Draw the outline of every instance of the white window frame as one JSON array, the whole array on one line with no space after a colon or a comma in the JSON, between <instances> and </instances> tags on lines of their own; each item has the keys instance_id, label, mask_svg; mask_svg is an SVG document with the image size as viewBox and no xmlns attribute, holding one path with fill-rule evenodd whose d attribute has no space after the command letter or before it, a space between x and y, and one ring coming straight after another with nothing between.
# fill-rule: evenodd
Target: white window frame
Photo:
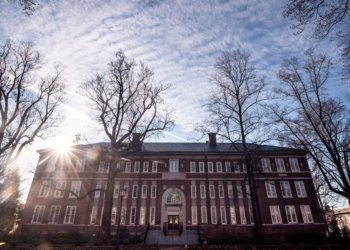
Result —
<instances>
[{"instance_id":1,"label":"white window frame","mask_svg":"<svg viewBox=\"0 0 350 250\"><path fill-rule=\"evenodd\" d=\"M151 199L155 199L156 198L157 190L157 186L155 185L151 185Z\"/></svg>"},{"instance_id":2,"label":"white window frame","mask_svg":"<svg viewBox=\"0 0 350 250\"><path fill-rule=\"evenodd\" d=\"M155 206L151 206L150 209L150 213L149 222L151 225L155 225L156 217L155 218L156 214L156 208ZM152 220L153 217L153 222Z\"/></svg>"},{"instance_id":3,"label":"white window frame","mask_svg":"<svg viewBox=\"0 0 350 250\"><path fill-rule=\"evenodd\" d=\"M149 172L149 162L147 161L146 160L143 164L143 172Z\"/></svg>"},{"instance_id":4,"label":"white window frame","mask_svg":"<svg viewBox=\"0 0 350 250\"><path fill-rule=\"evenodd\" d=\"M94 198L97 199L95 198L100 198L100 195L101 191L95 191ZM101 184L97 184L96 187L96 189L101 189Z\"/></svg>"},{"instance_id":5,"label":"white window frame","mask_svg":"<svg viewBox=\"0 0 350 250\"><path fill-rule=\"evenodd\" d=\"M99 164L98 172L105 172L105 161L100 161Z\"/></svg>"},{"instance_id":6,"label":"white window frame","mask_svg":"<svg viewBox=\"0 0 350 250\"><path fill-rule=\"evenodd\" d=\"M90 219L90 224L92 225L96 224L97 220L97 216L98 206L93 206L92 209Z\"/></svg>"},{"instance_id":7,"label":"white window frame","mask_svg":"<svg viewBox=\"0 0 350 250\"><path fill-rule=\"evenodd\" d=\"M282 219L279 206L269 206L270 210L271 220L272 224L282 224Z\"/></svg>"},{"instance_id":8,"label":"white window frame","mask_svg":"<svg viewBox=\"0 0 350 250\"><path fill-rule=\"evenodd\" d=\"M60 213L61 206L60 206L55 205L51 206L49 213L48 220L48 224L57 224L58 222L59 217Z\"/></svg>"},{"instance_id":9,"label":"white window frame","mask_svg":"<svg viewBox=\"0 0 350 250\"><path fill-rule=\"evenodd\" d=\"M254 219L253 210L252 206L249 206L248 210L250 219L250 223L253 224L254 224Z\"/></svg>"},{"instance_id":10,"label":"white window frame","mask_svg":"<svg viewBox=\"0 0 350 250\"><path fill-rule=\"evenodd\" d=\"M140 213L139 224L141 225L145 225L146 223L146 208L145 206L141 206L140 209Z\"/></svg>"},{"instance_id":11,"label":"white window frame","mask_svg":"<svg viewBox=\"0 0 350 250\"><path fill-rule=\"evenodd\" d=\"M220 206L220 210L221 224L227 224L227 223L226 207L225 206Z\"/></svg>"},{"instance_id":12,"label":"white window frame","mask_svg":"<svg viewBox=\"0 0 350 250\"><path fill-rule=\"evenodd\" d=\"M284 198L292 198L292 194L291 189L289 182L290 181L280 181L281 191L283 199Z\"/></svg>"},{"instance_id":13,"label":"white window frame","mask_svg":"<svg viewBox=\"0 0 350 250\"><path fill-rule=\"evenodd\" d=\"M239 173L240 171L240 166L239 162L235 162L233 163L234 165L234 171L235 173Z\"/></svg>"},{"instance_id":14,"label":"white window frame","mask_svg":"<svg viewBox=\"0 0 350 250\"><path fill-rule=\"evenodd\" d=\"M228 184L230 185L227 185L228 197L230 198L234 198L234 193L232 184Z\"/></svg>"},{"instance_id":15,"label":"white window frame","mask_svg":"<svg viewBox=\"0 0 350 250\"><path fill-rule=\"evenodd\" d=\"M247 198L251 198L251 196L249 184L246 184L245 186L247 197Z\"/></svg>"},{"instance_id":16,"label":"white window frame","mask_svg":"<svg viewBox=\"0 0 350 250\"><path fill-rule=\"evenodd\" d=\"M158 172L158 162L157 161L153 161L152 164L152 172Z\"/></svg>"},{"instance_id":17,"label":"white window frame","mask_svg":"<svg viewBox=\"0 0 350 250\"><path fill-rule=\"evenodd\" d=\"M132 194L132 199L136 199L138 195L138 185L133 185Z\"/></svg>"},{"instance_id":18,"label":"white window frame","mask_svg":"<svg viewBox=\"0 0 350 250\"><path fill-rule=\"evenodd\" d=\"M236 207L232 206L230 208L230 214L231 224L237 224L237 221L235 208Z\"/></svg>"},{"instance_id":19,"label":"white window frame","mask_svg":"<svg viewBox=\"0 0 350 250\"><path fill-rule=\"evenodd\" d=\"M134 172L138 173L139 171L140 173L140 162L138 161L137 160L134 164Z\"/></svg>"},{"instance_id":20,"label":"white window frame","mask_svg":"<svg viewBox=\"0 0 350 250\"><path fill-rule=\"evenodd\" d=\"M261 158L261 160L262 168L263 172L269 172L273 171L271 169L270 159L268 158Z\"/></svg>"},{"instance_id":21,"label":"white window frame","mask_svg":"<svg viewBox=\"0 0 350 250\"><path fill-rule=\"evenodd\" d=\"M134 206L133 205L130 209L130 225L135 225L136 221L136 207ZM134 216L133 214L134 211Z\"/></svg>"},{"instance_id":22,"label":"white window frame","mask_svg":"<svg viewBox=\"0 0 350 250\"><path fill-rule=\"evenodd\" d=\"M300 206L303 219L303 222L306 223L314 223L312 214L311 209L309 205L302 205Z\"/></svg>"},{"instance_id":23,"label":"white window frame","mask_svg":"<svg viewBox=\"0 0 350 250\"><path fill-rule=\"evenodd\" d=\"M38 197L43 198L47 198L49 194L51 183L51 181L43 181L40 189Z\"/></svg>"},{"instance_id":24,"label":"white window frame","mask_svg":"<svg viewBox=\"0 0 350 250\"><path fill-rule=\"evenodd\" d=\"M124 206L120 209L122 209L121 212L121 216L120 214L121 218L121 222L120 223L121 225L125 225L126 224L126 220L127 210L125 206Z\"/></svg>"},{"instance_id":25,"label":"white window frame","mask_svg":"<svg viewBox=\"0 0 350 250\"><path fill-rule=\"evenodd\" d=\"M125 191L124 199L125 198L129 197L128 196L129 191L128 193L129 190L129 185L128 184L124 184L123 188Z\"/></svg>"},{"instance_id":26,"label":"white window frame","mask_svg":"<svg viewBox=\"0 0 350 250\"><path fill-rule=\"evenodd\" d=\"M285 164L284 163L284 159L282 158L277 158L275 159L276 167L277 172L286 172Z\"/></svg>"},{"instance_id":27,"label":"white window frame","mask_svg":"<svg viewBox=\"0 0 350 250\"><path fill-rule=\"evenodd\" d=\"M201 222L206 224L208 223L207 216L207 210L206 206L202 206L201 209Z\"/></svg>"},{"instance_id":28,"label":"white window frame","mask_svg":"<svg viewBox=\"0 0 350 250\"><path fill-rule=\"evenodd\" d=\"M243 188L241 183L239 182L237 182L237 197L239 198L243 198Z\"/></svg>"},{"instance_id":29,"label":"white window frame","mask_svg":"<svg viewBox=\"0 0 350 250\"><path fill-rule=\"evenodd\" d=\"M60 189L66 189L66 181L57 181L56 185L56 189L54 193L54 198L63 198L64 194L65 191L61 190L57 190Z\"/></svg>"},{"instance_id":30,"label":"white window frame","mask_svg":"<svg viewBox=\"0 0 350 250\"><path fill-rule=\"evenodd\" d=\"M213 185L209 185L209 193L210 197L209 195L210 198L215 198L215 186Z\"/></svg>"},{"instance_id":31,"label":"white window frame","mask_svg":"<svg viewBox=\"0 0 350 250\"><path fill-rule=\"evenodd\" d=\"M170 159L169 162L169 172L179 172L179 160L175 159Z\"/></svg>"},{"instance_id":32,"label":"white window frame","mask_svg":"<svg viewBox=\"0 0 350 250\"><path fill-rule=\"evenodd\" d=\"M197 211L197 207L196 206L192 206L191 211L192 225L197 225L198 223Z\"/></svg>"},{"instance_id":33,"label":"white window frame","mask_svg":"<svg viewBox=\"0 0 350 250\"><path fill-rule=\"evenodd\" d=\"M66 209L66 211L64 219L63 224L74 224L74 222L77 210L77 206L67 206Z\"/></svg>"},{"instance_id":34,"label":"white window frame","mask_svg":"<svg viewBox=\"0 0 350 250\"><path fill-rule=\"evenodd\" d=\"M205 185L200 185L200 198L202 199L206 198L206 189Z\"/></svg>"},{"instance_id":35,"label":"white window frame","mask_svg":"<svg viewBox=\"0 0 350 250\"><path fill-rule=\"evenodd\" d=\"M211 224L217 224L217 215L216 206L211 206Z\"/></svg>"},{"instance_id":36,"label":"white window frame","mask_svg":"<svg viewBox=\"0 0 350 250\"><path fill-rule=\"evenodd\" d=\"M197 198L196 185L191 185L191 198Z\"/></svg>"},{"instance_id":37,"label":"white window frame","mask_svg":"<svg viewBox=\"0 0 350 250\"><path fill-rule=\"evenodd\" d=\"M190 162L190 171L191 173L195 173L196 171L196 162Z\"/></svg>"},{"instance_id":38,"label":"white window frame","mask_svg":"<svg viewBox=\"0 0 350 250\"><path fill-rule=\"evenodd\" d=\"M75 166L76 172L84 172L84 170L86 162L86 158L84 157L82 158L78 158L77 157Z\"/></svg>"},{"instance_id":39,"label":"white window frame","mask_svg":"<svg viewBox=\"0 0 350 250\"><path fill-rule=\"evenodd\" d=\"M219 197L220 198L225 198L224 187L223 185L218 185Z\"/></svg>"},{"instance_id":40,"label":"white window frame","mask_svg":"<svg viewBox=\"0 0 350 250\"><path fill-rule=\"evenodd\" d=\"M142 185L141 196L142 199L146 199L147 197L147 185Z\"/></svg>"},{"instance_id":41,"label":"white window frame","mask_svg":"<svg viewBox=\"0 0 350 250\"><path fill-rule=\"evenodd\" d=\"M115 184L114 187L114 198L118 198L119 196L120 184Z\"/></svg>"},{"instance_id":42,"label":"white window frame","mask_svg":"<svg viewBox=\"0 0 350 250\"><path fill-rule=\"evenodd\" d=\"M71 189L69 189L79 197L80 193L81 186L82 182L80 181L72 181L71 185ZM71 192L69 195L69 198L76 198Z\"/></svg>"},{"instance_id":43,"label":"white window frame","mask_svg":"<svg viewBox=\"0 0 350 250\"><path fill-rule=\"evenodd\" d=\"M205 171L205 166L204 162L199 162L199 171L200 173L204 173Z\"/></svg>"},{"instance_id":44,"label":"white window frame","mask_svg":"<svg viewBox=\"0 0 350 250\"><path fill-rule=\"evenodd\" d=\"M286 205L288 206L285 206L286 215L287 219L287 222L290 224L294 224L298 223L297 215L296 213L295 206L291 205Z\"/></svg>"},{"instance_id":45,"label":"white window frame","mask_svg":"<svg viewBox=\"0 0 350 250\"><path fill-rule=\"evenodd\" d=\"M34 224L40 224L42 223L42 219L45 211L45 205L36 205L34 210L31 223Z\"/></svg>"},{"instance_id":46,"label":"white window frame","mask_svg":"<svg viewBox=\"0 0 350 250\"><path fill-rule=\"evenodd\" d=\"M303 181L297 181L293 182L295 183L296 193L297 191L297 197L300 198L306 198L307 196L306 189Z\"/></svg>"},{"instance_id":47,"label":"white window frame","mask_svg":"<svg viewBox=\"0 0 350 250\"><path fill-rule=\"evenodd\" d=\"M131 171L131 162L130 161L126 161L125 164L125 171L126 173L130 173Z\"/></svg>"},{"instance_id":48,"label":"white window frame","mask_svg":"<svg viewBox=\"0 0 350 250\"><path fill-rule=\"evenodd\" d=\"M209 173L213 173L214 171L214 167L213 162L208 162L208 171Z\"/></svg>"},{"instance_id":49,"label":"white window frame","mask_svg":"<svg viewBox=\"0 0 350 250\"><path fill-rule=\"evenodd\" d=\"M245 207L243 206L239 206L240 217L241 223L242 224L247 224L245 209Z\"/></svg>"},{"instance_id":50,"label":"white window frame","mask_svg":"<svg viewBox=\"0 0 350 250\"><path fill-rule=\"evenodd\" d=\"M299 163L297 158L289 158L290 167L292 172L300 172L300 170Z\"/></svg>"},{"instance_id":51,"label":"white window frame","mask_svg":"<svg viewBox=\"0 0 350 250\"><path fill-rule=\"evenodd\" d=\"M232 172L231 163L229 162L225 162L225 171L229 173L231 173Z\"/></svg>"},{"instance_id":52,"label":"white window frame","mask_svg":"<svg viewBox=\"0 0 350 250\"><path fill-rule=\"evenodd\" d=\"M220 172L221 174L222 170L222 162L216 162L217 172Z\"/></svg>"},{"instance_id":53,"label":"white window frame","mask_svg":"<svg viewBox=\"0 0 350 250\"><path fill-rule=\"evenodd\" d=\"M245 174L247 172L247 168L245 163L242 164L242 169Z\"/></svg>"},{"instance_id":54,"label":"white window frame","mask_svg":"<svg viewBox=\"0 0 350 250\"><path fill-rule=\"evenodd\" d=\"M275 183L274 181L265 181L265 185L268 199L269 198L277 198L277 195Z\"/></svg>"},{"instance_id":55,"label":"white window frame","mask_svg":"<svg viewBox=\"0 0 350 250\"><path fill-rule=\"evenodd\" d=\"M111 225L115 225L116 223L117 208L118 207L114 206L112 207L111 218Z\"/></svg>"}]
</instances>

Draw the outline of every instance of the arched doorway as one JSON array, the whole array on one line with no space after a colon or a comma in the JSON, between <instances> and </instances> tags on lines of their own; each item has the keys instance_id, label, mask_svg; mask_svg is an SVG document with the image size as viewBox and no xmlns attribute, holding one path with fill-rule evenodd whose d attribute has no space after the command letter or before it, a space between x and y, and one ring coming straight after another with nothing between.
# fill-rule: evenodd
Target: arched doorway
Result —
<instances>
[{"instance_id":1,"label":"arched doorway","mask_svg":"<svg viewBox=\"0 0 350 250\"><path fill-rule=\"evenodd\" d=\"M179 230L179 225L181 222L183 226L183 230L186 230L186 201L184 193L180 189L173 187L165 190L162 196L161 219L161 226L163 226L166 221L168 224L169 230Z\"/></svg>"}]
</instances>

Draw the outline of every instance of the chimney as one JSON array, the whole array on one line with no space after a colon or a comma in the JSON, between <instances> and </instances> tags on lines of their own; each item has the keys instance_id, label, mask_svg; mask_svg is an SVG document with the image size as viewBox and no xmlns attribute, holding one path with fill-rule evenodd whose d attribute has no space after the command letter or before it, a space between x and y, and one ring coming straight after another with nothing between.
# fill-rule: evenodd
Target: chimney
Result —
<instances>
[{"instance_id":1,"label":"chimney","mask_svg":"<svg viewBox=\"0 0 350 250\"><path fill-rule=\"evenodd\" d=\"M216 133L208 133L209 141L209 145L212 146L217 146L216 137Z\"/></svg>"},{"instance_id":2,"label":"chimney","mask_svg":"<svg viewBox=\"0 0 350 250\"><path fill-rule=\"evenodd\" d=\"M132 142L133 150L134 152L139 151L141 151L142 145L141 140L140 142L141 137L141 133L133 133L132 136Z\"/></svg>"}]
</instances>

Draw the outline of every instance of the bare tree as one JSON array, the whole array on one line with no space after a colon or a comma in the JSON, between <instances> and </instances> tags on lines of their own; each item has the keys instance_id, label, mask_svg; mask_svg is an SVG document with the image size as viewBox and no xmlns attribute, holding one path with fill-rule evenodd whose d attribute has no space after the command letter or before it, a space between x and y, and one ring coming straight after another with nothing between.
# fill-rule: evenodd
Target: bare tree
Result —
<instances>
[{"instance_id":1,"label":"bare tree","mask_svg":"<svg viewBox=\"0 0 350 250\"><path fill-rule=\"evenodd\" d=\"M34 44L30 42L22 42L18 43L8 40L0 45L0 113L1 117L0 132L0 154L2 170L17 159L24 147L31 144L37 138L44 139L52 135L53 131L58 125L62 118L59 114L58 109L60 103L64 101L65 97L65 85L61 78L63 68L59 65L55 67L55 72L51 75L44 77L38 77L38 70L43 67L44 63L42 54L34 49Z\"/></svg>"},{"instance_id":2,"label":"bare tree","mask_svg":"<svg viewBox=\"0 0 350 250\"><path fill-rule=\"evenodd\" d=\"M23 7L23 11L29 16L33 14L35 10L35 6L39 4L35 3L37 2L33 0L13 0L11 1L17 2ZM9 1L11 0L6 0Z\"/></svg>"},{"instance_id":3,"label":"bare tree","mask_svg":"<svg viewBox=\"0 0 350 250\"><path fill-rule=\"evenodd\" d=\"M302 65L296 58L286 59L282 64L278 76L281 82L281 87L276 90L280 98L284 100L283 105L279 103L272 106L273 116L277 122L281 125L277 131L280 140L289 145L304 149L308 152L310 158L317 166L329 188L333 192L350 200L350 173L349 162L350 140L350 126L349 109L344 104L340 98L332 98L328 93L326 86L331 73L332 63L330 58L323 54L315 55L313 50L307 50L305 53L305 59Z\"/></svg>"},{"instance_id":4,"label":"bare tree","mask_svg":"<svg viewBox=\"0 0 350 250\"><path fill-rule=\"evenodd\" d=\"M296 34L302 33L309 24L314 26L312 37L319 41L327 37L332 31L336 31L336 34L330 40L335 40L339 43L341 50L341 57L343 64L343 79L348 81L350 74L350 33L349 28L350 14L349 10L350 4L350 0L339 0L335 1L327 0L289 0L284 9L283 16L292 20L296 20L297 24L293 24L292 29L296 30Z\"/></svg>"},{"instance_id":5,"label":"bare tree","mask_svg":"<svg viewBox=\"0 0 350 250\"><path fill-rule=\"evenodd\" d=\"M97 74L90 79L81 84L80 89L83 95L88 99L90 107L92 111L92 117L101 125L110 145L109 158L110 156L110 164L106 189L106 193L102 223L103 228L109 236L110 235L111 225L111 216L113 201L113 190L115 178L120 171L117 167L122 157L126 157L131 154L140 151L142 143L146 137L158 135L161 131L171 129L174 124L172 115L173 111L165 106L164 100L161 98L161 94L171 86L155 82L153 76L154 72L141 62L138 68L134 59L128 59L121 50L115 54L115 58L109 64L109 69L107 73Z\"/></svg>"},{"instance_id":6,"label":"bare tree","mask_svg":"<svg viewBox=\"0 0 350 250\"><path fill-rule=\"evenodd\" d=\"M258 144L257 138L266 123L266 114L261 105L266 101L266 89L268 84L265 77L261 77L257 76L255 69L251 64L251 59L249 53L238 50L230 52L223 52L217 59L215 65L216 73L211 78L210 82L214 85L213 92L205 102L205 106L209 112L209 116L204 125L201 125L196 129L206 135L209 132L216 132L223 140L227 140L231 142L234 149L244 155L244 161L246 165L247 175L247 180L249 184L252 203L255 229L254 232L256 238L261 238L261 219L258 212L258 209L253 170L253 154L258 148ZM263 140L263 135L259 138Z\"/></svg>"}]
</instances>

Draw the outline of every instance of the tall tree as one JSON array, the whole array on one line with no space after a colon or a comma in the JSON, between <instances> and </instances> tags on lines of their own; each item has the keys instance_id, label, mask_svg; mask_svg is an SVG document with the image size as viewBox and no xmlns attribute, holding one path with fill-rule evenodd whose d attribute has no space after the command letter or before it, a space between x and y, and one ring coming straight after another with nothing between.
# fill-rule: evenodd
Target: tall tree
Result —
<instances>
[{"instance_id":1,"label":"tall tree","mask_svg":"<svg viewBox=\"0 0 350 250\"><path fill-rule=\"evenodd\" d=\"M105 73L95 75L90 79L81 84L80 88L82 93L88 100L92 112L92 116L98 123L102 125L102 129L107 137L110 144L110 164L106 189L106 197L104 203L104 209L102 221L102 226L108 235L110 235L111 225L111 216L113 201L113 191L115 179L120 170L117 167L121 157L125 157L141 149L142 141L148 137L158 135L161 131L170 129L174 126L173 115L173 110L166 107L164 101L160 95L171 86L154 81L153 71L142 63L138 66L134 59L128 59L122 51L115 53L115 58L109 64L109 70Z\"/></svg>"},{"instance_id":2,"label":"tall tree","mask_svg":"<svg viewBox=\"0 0 350 250\"><path fill-rule=\"evenodd\" d=\"M340 98L335 98L331 97L326 87L331 73L332 63L331 58L321 54L315 55L314 51L310 49L305 52L305 59L302 64L295 58L287 59L283 61L278 76L281 82L281 87L276 90L280 98L284 100L283 104L279 103L272 106L272 109L275 120L281 125L277 131L280 140L286 143L306 150L312 160L317 166L329 188L333 192L350 200L350 168L349 164L350 142L350 120L349 115L350 111Z\"/></svg>"},{"instance_id":3,"label":"tall tree","mask_svg":"<svg viewBox=\"0 0 350 250\"><path fill-rule=\"evenodd\" d=\"M303 32L307 26L313 26L313 33L312 37L319 41L327 37L333 31L335 31L335 35L330 40L336 40L340 46L341 50L341 57L343 64L343 79L348 81L350 74L350 32L348 24L350 20L350 0L339 0L335 1L331 0L289 0L284 9L283 16L296 21L296 24L292 25L292 29L296 30L296 34L299 34Z\"/></svg>"},{"instance_id":4,"label":"tall tree","mask_svg":"<svg viewBox=\"0 0 350 250\"><path fill-rule=\"evenodd\" d=\"M251 57L247 52L243 52L239 50L235 50L230 52L224 52L218 57L214 66L216 72L211 78L210 82L214 86L213 91L205 103L209 116L204 125L199 125L198 130L204 134L211 132L216 132L218 136L231 142L233 147L244 156L244 160L247 172L247 180L250 188L255 228L254 233L256 238L261 238L261 219L259 215L254 177L253 155L261 142L256 141L257 136L264 126L266 114L262 107L262 105L266 99L266 89L268 84L265 77L258 76L255 69L251 63ZM260 139L264 138L261 135Z\"/></svg>"},{"instance_id":5,"label":"tall tree","mask_svg":"<svg viewBox=\"0 0 350 250\"><path fill-rule=\"evenodd\" d=\"M61 77L63 70L62 66L56 65L53 74L45 77L40 77L38 71L45 65L43 55L34 49L34 44L30 42L16 42L9 40L0 45L0 113L1 117L0 130L0 155L2 170L17 159L24 147L31 144L36 138L40 138L44 139L51 135L53 131L58 125L62 117L60 115L58 111L59 104L64 101L66 87L64 82Z\"/></svg>"}]
</instances>

